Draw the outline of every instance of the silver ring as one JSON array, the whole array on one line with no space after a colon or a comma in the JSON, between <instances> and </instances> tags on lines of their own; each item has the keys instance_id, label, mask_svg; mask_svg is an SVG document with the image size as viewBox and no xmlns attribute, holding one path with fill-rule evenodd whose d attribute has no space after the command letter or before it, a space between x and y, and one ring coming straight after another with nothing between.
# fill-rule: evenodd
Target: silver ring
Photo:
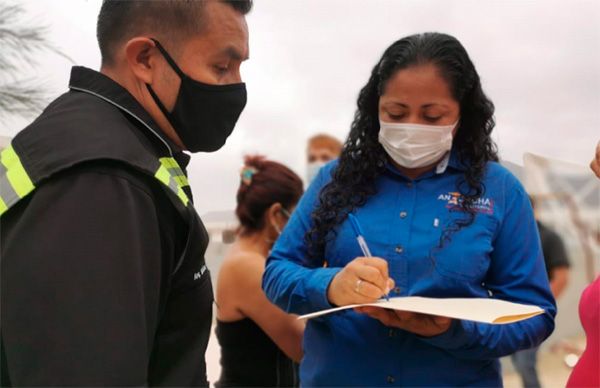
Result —
<instances>
[{"instance_id":1,"label":"silver ring","mask_svg":"<svg viewBox=\"0 0 600 388\"><path fill-rule=\"evenodd\" d=\"M356 283L355 290L356 293L360 294L360 286L363 281L362 279L358 279Z\"/></svg>"}]
</instances>

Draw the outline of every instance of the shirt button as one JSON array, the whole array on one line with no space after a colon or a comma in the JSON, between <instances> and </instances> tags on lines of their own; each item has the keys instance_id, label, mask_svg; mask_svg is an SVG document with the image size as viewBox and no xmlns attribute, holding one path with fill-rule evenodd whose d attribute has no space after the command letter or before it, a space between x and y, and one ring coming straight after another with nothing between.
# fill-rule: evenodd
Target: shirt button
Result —
<instances>
[{"instance_id":1,"label":"shirt button","mask_svg":"<svg viewBox=\"0 0 600 388\"><path fill-rule=\"evenodd\" d=\"M395 287L393 290L394 293L399 294L400 294L401 290L400 287Z\"/></svg>"},{"instance_id":2,"label":"shirt button","mask_svg":"<svg viewBox=\"0 0 600 388\"><path fill-rule=\"evenodd\" d=\"M395 382L395 378L393 376L389 375L388 377L387 375L387 381L389 384L393 384Z\"/></svg>"},{"instance_id":3,"label":"shirt button","mask_svg":"<svg viewBox=\"0 0 600 388\"><path fill-rule=\"evenodd\" d=\"M396 335L396 333L394 329L389 329L389 333L388 334L390 338L395 337Z\"/></svg>"},{"instance_id":4,"label":"shirt button","mask_svg":"<svg viewBox=\"0 0 600 388\"><path fill-rule=\"evenodd\" d=\"M400 246L398 246L395 248L395 252L400 254L403 253L404 250L402 246L398 245Z\"/></svg>"},{"instance_id":5,"label":"shirt button","mask_svg":"<svg viewBox=\"0 0 600 388\"><path fill-rule=\"evenodd\" d=\"M412 182L407 182L407 184L406 184L408 188L412 188L413 184Z\"/></svg>"},{"instance_id":6,"label":"shirt button","mask_svg":"<svg viewBox=\"0 0 600 388\"><path fill-rule=\"evenodd\" d=\"M402 218L406 218L407 216L407 212L403 211L401 212L400 213L400 217Z\"/></svg>"}]
</instances>

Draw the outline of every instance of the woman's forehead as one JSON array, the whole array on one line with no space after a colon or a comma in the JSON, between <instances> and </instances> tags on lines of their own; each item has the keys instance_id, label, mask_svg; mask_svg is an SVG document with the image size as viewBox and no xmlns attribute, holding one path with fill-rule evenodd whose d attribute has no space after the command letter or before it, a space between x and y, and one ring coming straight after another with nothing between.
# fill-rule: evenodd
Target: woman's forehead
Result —
<instances>
[{"instance_id":1,"label":"woman's forehead","mask_svg":"<svg viewBox=\"0 0 600 388\"><path fill-rule=\"evenodd\" d=\"M400 106L418 105L432 106L436 105L453 106L457 104L452 94L450 86L440 73L438 68L432 64L425 64L402 69L393 74L387 82L380 98L380 104L396 104Z\"/></svg>"}]
</instances>

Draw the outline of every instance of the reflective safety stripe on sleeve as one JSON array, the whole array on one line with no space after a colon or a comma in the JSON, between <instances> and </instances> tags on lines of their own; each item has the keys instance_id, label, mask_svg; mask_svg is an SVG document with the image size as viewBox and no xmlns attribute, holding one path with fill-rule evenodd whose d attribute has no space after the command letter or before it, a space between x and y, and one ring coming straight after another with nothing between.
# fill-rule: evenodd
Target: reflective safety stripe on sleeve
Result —
<instances>
[{"instance_id":1,"label":"reflective safety stripe on sleeve","mask_svg":"<svg viewBox=\"0 0 600 388\"><path fill-rule=\"evenodd\" d=\"M0 167L0 216L4 213L20 200L36 189L30 177L24 168L19 157L12 146L10 145L0 153L1 160ZM174 193L175 193L185 206L189 204L189 199L182 188L189 185L185 175L177 163L173 158L161 158L159 167L155 174L155 178L164 184Z\"/></svg>"},{"instance_id":2,"label":"reflective safety stripe on sleeve","mask_svg":"<svg viewBox=\"0 0 600 388\"><path fill-rule=\"evenodd\" d=\"M177 183L182 187L189 186L189 183L186 176L174 158L169 157L165 157L158 160L166 167L169 172L174 178Z\"/></svg>"},{"instance_id":3,"label":"reflective safety stripe on sleeve","mask_svg":"<svg viewBox=\"0 0 600 388\"><path fill-rule=\"evenodd\" d=\"M183 187L188 185L185 176L176 161L172 158L160 158L161 165L155 174L155 178L157 179L169 188L172 192L176 194L183 203L187 207L189 200L183 189ZM175 175L180 173L182 175ZM182 176L185 180L181 179Z\"/></svg>"},{"instance_id":4,"label":"reflective safety stripe on sleeve","mask_svg":"<svg viewBox=\"0 0 600 388\"><path fill-rule=\"evenodd\" d=\"M20 159L11 144L0 153L0 216L4 213L11 207L34 190L35 186L23 166Z\"/></svg>"}]
</instances>

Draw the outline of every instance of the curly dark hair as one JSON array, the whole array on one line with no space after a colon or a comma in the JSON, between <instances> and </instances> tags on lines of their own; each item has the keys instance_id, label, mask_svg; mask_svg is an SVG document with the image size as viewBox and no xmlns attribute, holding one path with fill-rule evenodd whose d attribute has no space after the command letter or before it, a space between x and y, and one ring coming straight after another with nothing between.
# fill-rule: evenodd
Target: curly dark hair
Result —
<instances>
[{"instance_id":1,"label":"curly dark hair","mask_svg":"<svg viewBox=\"0 0 600 388\"><path fill-rule=\"evenodd\" d=\"M475 217L474 202L486 191L482 181L488 161L498 161L497 148L490 135L495 125L493 104L483 92L479 76L464 47L456 38L442 33L424 33L406 37L395 42L386 51L373 69L369 80L360 92L352 126L337 166L332 173L332 180L321 190L316 208L312 214L313 228L305 235L310 258L316 266L322 263L326 244L335 237L337 228L353 210L364 205L370 196L376 194L376 181L385 169L388 156L378 140L379 127L378 104L387 82L397 71L416 65L434 64L448 83L453 96L460 106L460 123L453 141L453 152L457 153L460 162L467 167L463 177L457 184L457 190L462 196L461 206L468 216L458 220L445 228L440 240L439 249L451 238L451 234L472 223Z\"/></svg>"}]
</instances>

